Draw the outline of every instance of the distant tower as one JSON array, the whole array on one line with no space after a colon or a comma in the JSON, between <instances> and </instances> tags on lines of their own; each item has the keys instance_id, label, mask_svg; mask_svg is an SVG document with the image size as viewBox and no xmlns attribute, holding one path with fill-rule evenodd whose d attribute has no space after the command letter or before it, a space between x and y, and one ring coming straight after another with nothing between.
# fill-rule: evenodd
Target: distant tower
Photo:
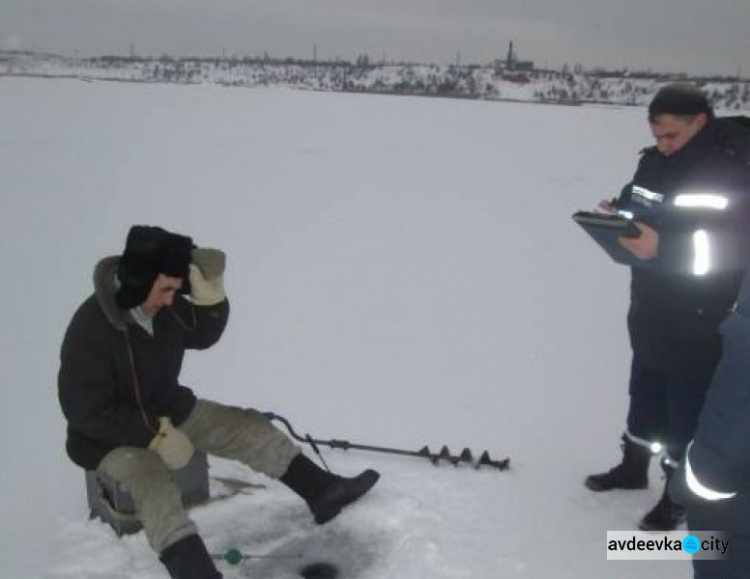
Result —
<instances>
[{"instance_id":1,"label":"distant tower","mask_svg":"<svg viewBox=\"0 0 750 579\"><path fill-rule=\"evenodd\" d=\"M514 53L513 41L511 40L509 44L508 52L506 58L506 70L514 70L517 59L515 52Z\"/></svg>"},{"instance_id":2,"label":"distant tower","mask_svg":"<svg viewBox=\"0 0 750 579\"><path fill-rule=\"evenodd\" d=\"M500 58L495 59L495 75L509 79L515 79L520 82L529 82L527 73L531 73L534 69L534 61L519 60L518 56L515 50L512 39L509 43L507 54L504 60Z\"/></svg>"}]
</instances>

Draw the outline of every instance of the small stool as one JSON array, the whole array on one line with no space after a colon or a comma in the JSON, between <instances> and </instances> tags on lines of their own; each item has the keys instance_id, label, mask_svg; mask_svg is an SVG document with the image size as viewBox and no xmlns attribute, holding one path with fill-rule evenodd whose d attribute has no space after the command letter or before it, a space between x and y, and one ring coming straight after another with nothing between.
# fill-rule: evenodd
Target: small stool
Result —
<instances>
[{"instance_id":1,"label":"small stool","mask_svg":"<svg viewBox=\"0 0 750 579\"><path fill-rule=\"evenodd\" d=\"M107 523L114 529L118 536L135 533L142 529L142 525L136 514L132 498L129 493L124 490L120 484L105 474L95 471L86 471L86 486L88 503L90 510L90 519L99 518ZM190 461L184 468L172 472L172 477L182 493L183 504L187 507L207 501L210 496L209 486L208 463L206 453L196 450Z\"/></svg>"}]
</instances>

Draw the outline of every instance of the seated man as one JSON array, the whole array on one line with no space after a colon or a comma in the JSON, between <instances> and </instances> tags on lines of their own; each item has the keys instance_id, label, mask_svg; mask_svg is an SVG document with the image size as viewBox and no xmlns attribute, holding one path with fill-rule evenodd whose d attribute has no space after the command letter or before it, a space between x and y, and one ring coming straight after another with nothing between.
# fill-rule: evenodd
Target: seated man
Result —
<instances>
[{"instance_id":1,"label":"seated man","mask_svg":"<svg viewBox=\"0 0 750 579\"><path fill-rule=\"evenodd\" d=\"M94 292L76 311L64 337L58 381L60 403L68 423L67 452L74 462L85 469L102 471L129 490L150 544L174 579L205 579L221 577L182 504L180 493L168 471L185 467L196 447L212 455L237 460L284 484L306 501L318 525L337 517L342 508L365 494L379 479L378 473L369 469L350 479L324 471L312 462L259 411L227 406L198 398L178 381L185 349L206 349L218 341L228 321L229 305L223 289L224 254L217 250L196 248L190 238L148 226L132 226L123 255L102 259L94 270Z\"/></svg>"}]
</instances>

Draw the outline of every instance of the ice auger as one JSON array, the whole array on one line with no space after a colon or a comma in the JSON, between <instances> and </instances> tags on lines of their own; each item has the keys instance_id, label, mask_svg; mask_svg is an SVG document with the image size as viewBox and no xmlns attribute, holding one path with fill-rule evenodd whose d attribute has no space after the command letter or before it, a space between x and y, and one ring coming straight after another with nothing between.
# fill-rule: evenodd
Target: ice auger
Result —
<instances>
[{"instance_id":1,"label":"ice auger","mask_svg":"<svg viewBox=\"0 0 750 579\"><path fill-rule=\"evenodd\" d=\"M470 449L466 448L458 455L453 455L445 444L439 452L431 452L427 445L417 451L352 443L347 440L336 439L324 440L312 438L309 434L302 436L295 431L289 421L285 418L272 412L266 412L265 416L272 420L281 422L295 440L309 444L325 465L318 446L322 445L335 449L347 450L351 449L425 458L431 461L433 465L438 466L441 461L450 463L456 466L463 464L470 464L477 470L484 466L491 467L501 471L509 469L510 458L505 458L501 460L493 460L487 450L483 451L477 459Z\"/></svg>"}]
</instances>

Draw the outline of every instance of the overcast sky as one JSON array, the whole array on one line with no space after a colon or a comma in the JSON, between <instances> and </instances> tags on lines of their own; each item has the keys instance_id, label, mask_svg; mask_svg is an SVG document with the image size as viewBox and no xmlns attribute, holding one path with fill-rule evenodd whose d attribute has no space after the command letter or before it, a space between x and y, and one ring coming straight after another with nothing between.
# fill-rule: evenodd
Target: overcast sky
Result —
<instances>
[{"instance_id":1,"label":"overcast sky","mask_svg":"<svg viewBox=\"0 0 750 579\"><path fill-rule=\"evenodd\" d=\"M509 40L513 40L520 59L533 60L538 67L560 67L563 63L664 71L750 75L750 0L0 0L0 47L38 50L83 56L98 54L129 54L131 44L139 55L259 55L266 52L273 56L312 57L316 47L318 59L342 58L351 60L364 53L375 59L442 63L485 63L506 54Z\"/></svg>"}]
</instances>

